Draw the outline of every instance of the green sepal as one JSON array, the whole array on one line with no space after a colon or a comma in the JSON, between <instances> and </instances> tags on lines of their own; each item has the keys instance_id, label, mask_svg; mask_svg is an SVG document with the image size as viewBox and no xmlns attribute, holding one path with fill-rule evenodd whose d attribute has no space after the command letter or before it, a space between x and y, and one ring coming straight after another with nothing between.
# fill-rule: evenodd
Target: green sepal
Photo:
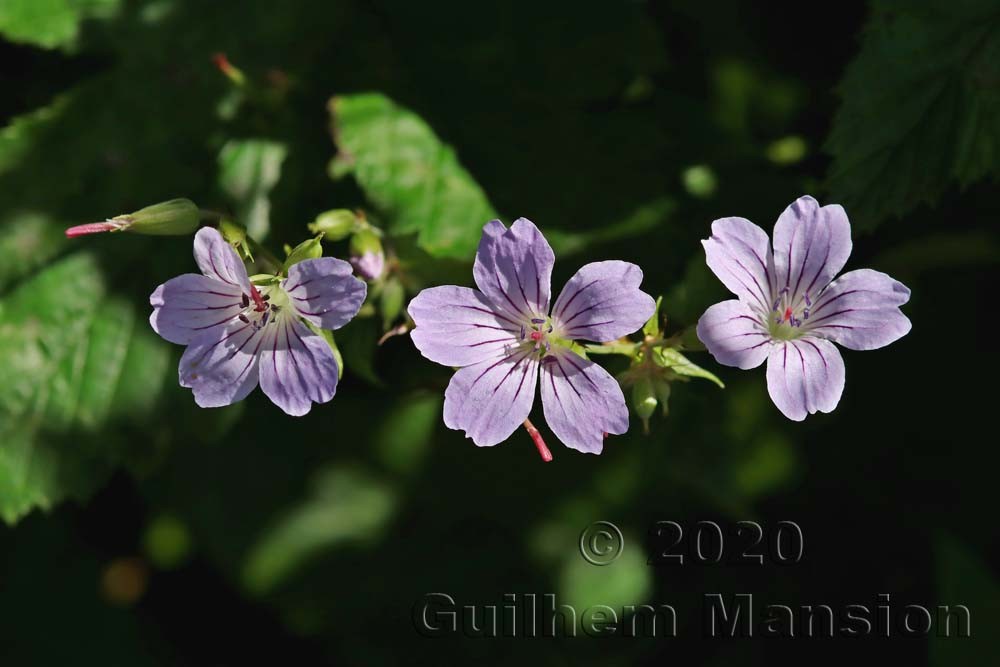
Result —
<instances>
[{"instance_id":1,"label":"green sepal","mask_svg":"<svg viewBox=\"0 0 1000 667\"><path fill-rule=\"evenodd\" d=\"M379 232L374 228L369 226L353 234L350 243L350 251L352 255L362 257L365 253L384 254Z\"/></svg>"},{"instance_id":2,"label":"green sepal","mask_svg":"<svg viewBox=\"0 0 1000 667\"><path fill-rule=\"evenodd\" d=\"M383 328L388 330L401 313L403 308L405 297L405 290L401 282L395 278L391 278L385 282L382 288L380 296L380 307L383 319Z\"/></svg>"},{"instance_id":3,"label":"green sepal","mask_svg":"<svg viewBox=\"0 0 1000 667\"><path fill-rule=\"evenodd\" d=\"M338 378L342 378L344 371L344 364L343 357L335 341L332 330L331 331L310 326L315 331L327 342L333 353L338 369Z\"/></svg>"},{"instance_id":4,"label":"green sepal","mask_svg":"<svg viewBox=\"0 0 1000 667\"><path fill-rule=\"evenodd\" d=\"M659 316L663 297L659 296L656 301L654 312L648 321L644 325L642 330L644 335L659 338L661 333Z\"/></svg>"},{"instance_id":5,"label":"green sepal","mask_svg":"<svg viewBox=\"0 0 1000 667\"><path fill-rule=\"evenodd\" d=\"M653 349L653 360L659 366L670 370L678 376L695 377L706 379L717 384L720 388L724 388L724 383L715 375L691 362L676 349L667 347L658 347Z\"/></svg>"},{"instance_id":6,"label":"green sepal","mask_svg":"<svg viewBox=\"0 0 1000 667\"><path fill-rule=\"evenodd\" d=\"M658 401L652 380L647 377L643 377L636 381L632 387L632 407L643 423L645 433L649 433L649 426L648 421L657 408Z\"/></svg>"},{"instance_id":7,"label":"green sepal","mask_svg":"<svg viewBox=\"0 0 1000 667\"><path fill-rule=\"evenodd\" d=\"M321 232L316 237L302 242L289 252L283 266L283 271L286 272L290 267L299 262L310 259L315 259L321 257L323 253L321 241L325 233Z\"/></svg>"},{"instance_id":8,"label":"green sepal","mask_svg":"<svg viewBox=\"0 0 1000 667\"><path fill-rule=\"evenodd\" d=\"M315 234L324 233L327 239L335 242L346 238L357 230L360 225L360 220L356 213L348 209L333 209L319 214L313 223L308 224L309 230Z\"/></svg>"},{"instance_id":9,"label":"green sepal","mask_svg":"<svg viewBox=\"0 0 1000 667\"><path fill-rule=\"evenodd\" d=\"M200 213L198 207L188 199L178 198L149 206L132 213L115 217L110 221L124 223L121 230L150 235L186 235L194 233L198 229L200 222Z\"/></svg>"},{"instance_id":10,"label":"green sepal","mask_svg":"<svg viewBox=\"0 0 1000 667\"><path fill-rule=\"evenodd\" d=\"M246 228L228 219L222 219L219 223L218 228L223 237L240 255L245 260L254 261L248 239Z\"/></svg>"}]
</instances>

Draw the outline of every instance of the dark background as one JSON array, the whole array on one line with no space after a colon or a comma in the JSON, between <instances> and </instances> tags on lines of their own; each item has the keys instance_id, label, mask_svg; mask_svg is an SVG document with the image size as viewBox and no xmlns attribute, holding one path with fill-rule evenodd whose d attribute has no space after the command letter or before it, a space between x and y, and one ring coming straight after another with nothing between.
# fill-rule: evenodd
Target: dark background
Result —
<instances>
[{"instance_id":1,"label":"dark background","mask_svg":"<svg viewBox=\"0 0 1000 667\"><path fill-rule=\"evenodd\" d=\"M668 416L608 442L602 457L579 455L548 439L556 460L545 466L521 431L497 448L479 449L440 422L440 396L449 372L421 358L406 338L391 339L371 357L379 386L352 374L351 359L335 400L297 421L280 413L258 391L240 407L203 414L168 373L151 415L95 435L125 449L125 467L94 473L92 492L0 528L0 660L4 665L125 664L596 664L758 665L793 657L825 665L857 654L913 665L990 664L998 655L995 403L996 160L976 179L939 167L933 126L964 128L969 81L958 82L950 117L931 106L902 137L890 136L896 113L917 102L893 83L911 69L925 85L952 74L948 52L879 44L871 26L908 10L893 3L613 2L554 3L126 1L108 16L84 20L73 45L50 49L19 41L0 41L0 117L7 121L69 95L70 111L0 175L0 224L15 224L11 211L36 211L53 230L182 195L210 208L228 206L217 185L216 154L223 138L254 136L284 141L290 149L272 196L271 244L297 243L321 210L364 205L364 195L350 180L333 183L325 170L334 153L325 104L331 95L378 90L420 115L450 145L507 221L524 214L545 230L600 230L650 201L669 199L671 213L653 230L556 261L553 292L585 261L619 257L644 267L644 290L663 296L671 330L681 330L725 293L704 268L700 243L714 218L740 214L769 230L783 207L805 192L846 206L855 228L850 269L872 266L910 286L912 333L883 351L844 352L848 383L837 411L795 423L785 420L766 396L764 373L719 367L706 353L689 355L727 382L723 391L703 381L675 385ZM676 639L424 639L412 628L411 607L427 592L448 592L461 604L502 604L503 593L551 593L576 606L670 602L681 619ZM907 604L965 604L972 610L972 638L703 639L701 595L753 592L758 603L876 606L886 592L895 611ZM805 552L799 564L647 566L642 543L650 525L666 518L683 524L794 521L804 530ZM192 269L188 238L84 239L109 278L112 293L135 305L142 326L149 291L167 278ZM230 85L211 63L222 51L249 76L289 86L279 101L247 106L229 119L215 112ZM581 529L596 520L612 520L626 532L626 553L614 565L600 569L583 563L576 546ZM946 44L996 20L996 10L959 2L924 24L947 25ZM837 112L865 88L891 96L854 105L873 112L836 141ZM852 145L895 141L881 172L849 165ZM883 72L870 63L841 85L867 39L872 50L901 48ZM792 161L769 157L768 147L787 136L802 139L806 152ZM682 176L693 164L711 167L717 187L703 194ZM995 68L979 78L986 117L998 92ZM58 258L74 250L55 236L47 255ZM989 143L989 120L970 131L974 142ZM74 448L78 432L69 429L59 445ZM173 527L165 547L150 535ZM171 370L181 349L167 346Z\"/></svg>"}]
</instances>

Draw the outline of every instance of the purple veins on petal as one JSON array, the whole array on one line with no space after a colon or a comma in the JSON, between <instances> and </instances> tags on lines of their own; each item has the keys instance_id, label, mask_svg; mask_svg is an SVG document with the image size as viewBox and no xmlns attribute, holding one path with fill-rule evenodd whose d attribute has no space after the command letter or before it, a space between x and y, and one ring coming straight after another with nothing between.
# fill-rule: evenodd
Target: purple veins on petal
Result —
<instances>
[{"instance_id":1,"label":"purple veins on petal","mask_svg":"<svg viewBox=\"0 0 1000 667\"><path fill-rule=\"evenodd\" d=\"M534 224L523 218L518 218L508 230L498 219L485 225L473 269L474 279L480 291L498 308L508 310L511 315L524 318L536 317L548 312L552 267L554 263L554 255L548 243Z\"/></svg>"},{"instance_id":2,"label":"purple veins on petal","mask_svg":"<svg viewBox=\"0 0 1000 667\"><path fill-rule=\"evenodd\" d=\"M656 305L652 297L639 289L643 276L642 272L636 265L622 261L612 260L591 263L584 266L568 281L553 309L556 328L569 338L605 342L610 341L635 332L651 317Z\"/></svg>"},{"instance_id":3,"label":"purple veins on petal","mask_svg":"<svg viewBox=\"0 0 1000 667\"><path fill-rule=\"evenodd\" d=\"M450 366L467 366L496 356L506 346L517 342L518 329L504 315L494 312L492 305L482 293L469 288L453 286L441 286L424 290L411 301L407 309L416 326L411 333L411 338L421 354L432 361ZM525 334L524 326L520 325L522 340Z\"/></svg>"},{"instance_id":4,"label":"purple veins on petal","mask_svg":"<svg viewBox=\"0 0 1000 667\"><path fill-rule=\"evenodd\" d=\"M499 358L487 359L458 370L452 378L445 393L444 418L445 424L450 428L463 431L477 446L492 446L504 441L527 419L534 400L538 362L533 355L510 355ZM522 364L517 382L511 380L515 366Z\"/></svg>"},{"instance_id":5,"label":"purple veins on petal","mask_svg":"<svg viewBox=\"0 0 1000 667\"><path fill-rule=\"evenodd\" d=\"M541 366L541 395L546 423L564 445L582 452L598 454L603 450L605 433L622 434L628 430L628 412L622 391L617 381L600 366L565 349L545 359L552 359Z\"/></svg>"},{"instance_id":6,"label":"purple veins on petal","mask_svg":"<svg viewBox=\"0 0 1000 667\"><path fill-rule=\"evenodd\" d=\"M827 340L809 337L787 341L773 347L767 364L767 381L769 394L777 407L789 419L801 421L809 414L817 412L831 412L839 402L845 384L845 371L842 357L836 347Z\"/></svg>"},{"instance_id":7,"label":"purple veins on petal","mask_svg":"<svg viewBox=\"0 0 1000 667\"><path fill-rule=\"evenodd\" d=\"M286 317L269 330L275 332L270 335L269 344L264 346L261 353L260 382L262 390L276 405L289 415L300 416L308 413L313 403L326 403L335 395L339 372L332 350L323 338L308 329L295 318Z\"/></svg>"},{"instance_id":8,"label":"purple veins on petal","mask_svg":"<svg viewBox=\"0 0 1000 667\"><path fill-rule=\"evenodd\" d=\"M332 330L338 329L355 317L363 304L367 293L367 285L353 276L351 264L329 256L301 261L288 269L288 278L282 282L281 286L289 296L289 301L298 315L320 328Z\"/></svg>"}]
</instances>

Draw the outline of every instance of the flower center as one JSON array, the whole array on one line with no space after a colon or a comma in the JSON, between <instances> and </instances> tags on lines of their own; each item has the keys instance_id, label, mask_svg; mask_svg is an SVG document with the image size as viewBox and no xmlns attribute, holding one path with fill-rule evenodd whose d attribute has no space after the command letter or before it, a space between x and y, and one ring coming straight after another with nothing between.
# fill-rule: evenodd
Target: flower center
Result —
<instances>
[{"instance_id":1,"label":"flower center","mask_svg":"<svg viewBox=\"0 0 1000 667\"><path fill-rule=\"evenodd\" d=\"M249 295L243 293L241 302L243 309L238 316L241 321L251 325L258 330L275 321L275 317L287 304L287 297L279 290L270 290L266 288L259 289L251 283L250 287L251 291Z\"/></svg>"},{"instance_id":2,"label":"flower center","mask_svg":"<svg viewBox=\"0 0 1000 667\"><path fill-rule=\"evenodd\" d=\"M530 341L536 351L538 351L540 357L544 357L551 347L551 342L549 336L553 330L553 325L547 319L541 318L532 318L529 324L522 324L520 332L520 341Z\"/></svg>"},{"instance_id":3,"label":"flower center","mask_svg":"<svg viewBox=\"0 0 1000 667\"><path fill-rule=\"evenodd\" d=\"M803 322L809 318L812 302L808 293L804 293L801 297L796 298L790 291L788 287L784 287L779 293L772 306L772 311L769 317L769 331L772 337L783 340L792 340L798 338L804 333L802 329Z\"/></svg>"}]
</instances>

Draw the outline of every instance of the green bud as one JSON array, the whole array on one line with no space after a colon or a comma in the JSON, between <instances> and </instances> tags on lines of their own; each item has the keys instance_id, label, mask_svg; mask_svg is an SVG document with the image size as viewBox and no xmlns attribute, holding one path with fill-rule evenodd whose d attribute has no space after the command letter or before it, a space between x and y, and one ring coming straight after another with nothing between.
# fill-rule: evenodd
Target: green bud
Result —
<instances>
[{"instance_id":1,"label":"green bud","mask_svg":"<svg viewBox=\"0 0 1000 667\"><path fill-rule=\"evenodd\" d=\"M391 325L401 313L403 307L405 296L405 291L401 282L396 279L388 279L384 285L381 294L380 303L383 319L384 328L389 329Z\"/></svg>"},{"instance_id":2,"label":"green bud","mask_svg":"<svg viewBox=\"0 0 1000 667\"><path fill-rule=\"evenodd\" d=\"M654 387L654 383L648 378L639 378L632 387L632 405L636 413L643 421L648 433L648 420L655 411L658 402Z\"/></svg>"},{"instance_id":3,"label":"green bud","mask_svg":"<svg viewBox=\"0 0 1000 667\"><path fill-rule=\"evenodd\" d=\"M331 241L338 241L346 238L358 228L359 222L357 215L349 209L333 209L318 215L313 223L308 224L309 229L313 234L325 233L326 238Z\"/></svg>"},{"instance_id":4,"label":"green bud","mask_svg":"<svg viewBox=\"0 0 1000 667\"><path fill-rule=\"evenodd\" d=\"M240 252L243 258L253 260L245 227L227 219L220 220L218 228L224 239L232 246Z\"/></svg>"},{"instance_id":5,"label":"green bud","mask_svg":"<svg viewBox=\"0 0 1000 667\"><path fill-rule=\"evenodd\" d=\"M200 216L198 207L191 200L179 198L152 205L130 214L114 217L112 221L125 223L124 229L142 234L155 235L187 235L196 231L200 223Z\"/></svg>"},{"instance_id":6,"label":"green bud","mask_svg":"<svg viewBox=\"0 0 1000 667\"><path fill-rule=\"evenodd\" d=\"M284 269L286 270L295 264L304 260L322 257L323 249L321 244L322 232L319 235L312 239L307 240L301 243L289 252L284 264Z\"/></svg>"},{"instance_id":7,"label":"green bud","mask_svg":"<svg viewBox=\"0 0 1000 667\"><path fill-rule=\"evenodd\" d=\"M661 407L662 414L665 418L668 414L668 403L671 391L671 387L669 383L662 379L658 379L653 382L653 387L658 401Z\"/></svg>"},{"instance_id":8,"label":"green bud","mask_svg":"<svg viewBox=\"0 0 1000 667\"><path fill-rule=\"evenodd\" d=\"M382 277L385 270L385 257L381 242L378 234L370 228L360 230L351 237L350 248L350 261L357 274L365 280L374 281Z\"/></svg>"}]
</instances>

